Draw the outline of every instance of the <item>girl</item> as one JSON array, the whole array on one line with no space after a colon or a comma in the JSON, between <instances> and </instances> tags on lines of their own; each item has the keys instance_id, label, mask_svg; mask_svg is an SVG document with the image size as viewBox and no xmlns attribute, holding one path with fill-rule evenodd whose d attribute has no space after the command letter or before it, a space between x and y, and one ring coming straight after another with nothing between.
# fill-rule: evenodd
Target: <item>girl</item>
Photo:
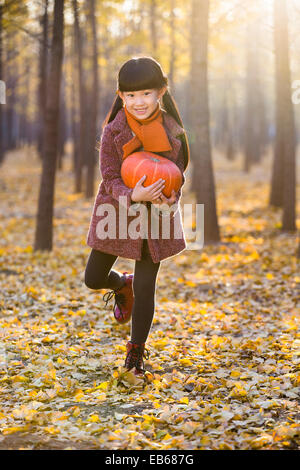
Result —
<instances>
[{"instance_id":1,"label":"girl","mask_svg":"<svg viewBox=\"0 0 300 470\"><path fill-rule=\"evenodd\" d=\"M131 340L127 342L127 353L124 366L138 375L144 375L144 362L145 344L151 327L155 308L155 286L161 260L168 258L186 249L186 241L183 233L179 202L181 189L175 194L174 190L168 199L163 193L164 181L160 179L148 187L143 186L146 175L141 178L134 188L127 187L122 180L120 171L123 159L137 150L156 152L176 163L182 173L182 186L185 181L184 172L189 162L189 148L187 139L175 101L168 90L168 78L163 74L160 64L151 57L138 57L129 60L123 64L119 72L117 96L103 124L100 151L100 168L102 179L95 201L86 243L92 248L85 271L85 285L91 289L113 289L102 296L106 303L114 296L115 302L113 310L116 322L125 323L132 319L131 328ZM149 226L147 238L120 237L119 231L122 227L119 218L120 209L127 210L136 203L143 204L147 209ZM167 239L161 237L161 228L162 216L159 212L159 238L151 238L151 205L169 207L175 203L175 209L170 218L170 235ZM115 210L116 236L108 238L99 237L99 224L104 216L99 214L102 204L111 204ZM121 273L111 268L119 256L135 260L134 275L126 272ZM135 217L126 213L128 226ZM174 236L175 223L180 236ZM163 107L159 104L162 98Z\"/></svg>"}]
</instances>

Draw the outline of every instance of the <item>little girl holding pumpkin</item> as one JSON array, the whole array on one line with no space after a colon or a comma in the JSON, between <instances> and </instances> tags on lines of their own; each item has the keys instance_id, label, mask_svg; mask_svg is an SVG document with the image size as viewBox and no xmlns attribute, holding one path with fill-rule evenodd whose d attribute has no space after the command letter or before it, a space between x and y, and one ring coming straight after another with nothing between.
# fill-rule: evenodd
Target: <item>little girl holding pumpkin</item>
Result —
<instances>
[{"instance_id":1,"label":"little girl holding pumpkin","mask_svg":"<svg viewBox=\"0 0 300 470\"><path fill-rule=\"evenodd\" d=\"M179 202L181 195L181 188L185 182L184 172L189 164L189 148L187 139L175 100L168 91L168 78L163 74L160 64L151 57L138 57L129 60L123 64L119 72L117 96L104 122L100 148L100 168L102 179L95 200L86 243L92 248L85 270L85 285L91 289L112 289L103 296L106 303L115 296L114 317L118 323L127 323L131 318L131 339L127 343L127 351L124 366L138 375L144 375L144 364L145 344L152 324L155 307L155 292L157 276L161 261L182 252L186 247L181 218ZM143 176L132 189L126 186L121 176L121 167L124 159L138 150L157 153L175 163L182 173L182 184L176 194L174 190L169 198L163 194L165 182L161 177L151 185L142 186L148 175ZM149 217L150 226L147 238L119 237L119 219L120 203L126 211L133 205L138 203L146 205L149 216L152 204L158 207L175 205L176 209L170 218L170 238L162 238L160 229L159 238L151 238L151 217ZM97 236L97 225L103 218L96 209L106 203L112 204L116 214L116 237L105 238ZM121 273L111 268L119 256L135 260L134 274L126 272ZM127 227L134 216L127 215ZM180 236L175 235L175 223L179 229ZM164 104L161 108L160 101ZM159 218L161 225L161 214Z\"/></svg>"}]
</instances>

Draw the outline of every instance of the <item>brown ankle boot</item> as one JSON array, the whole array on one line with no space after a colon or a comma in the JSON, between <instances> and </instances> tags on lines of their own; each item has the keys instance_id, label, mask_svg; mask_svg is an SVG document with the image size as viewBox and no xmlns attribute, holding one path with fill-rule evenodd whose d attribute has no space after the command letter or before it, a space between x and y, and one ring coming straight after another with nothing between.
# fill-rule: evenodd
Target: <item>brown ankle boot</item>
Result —
<instances>
[{"instance_id":1,"label":"brown ankle boot","mask_svg":"<svg viewBox=\"0 0 300 470\"><path fill-rule=\"evenodd\" d=\"M134 274L123 273L124 284L121 288L115 289L104 294L103 299L106 303L105 304L106 308L109 301L112 297L115 297L115 303L113 308L114 316L117 322L121 324L124 324L130 321L132 313L134 299L133 288L133 280Z\"/></svg>"},{"instance_id":2,"label":"brown ankle boot","mask_svg":"<svg viewBox=\"0 0 300 470\"><path fill-rule=\"evenodd\" d=\"M149 356L148 352L145 348L145 343L140 343L142 344L134 343L129 340L126 346L127 350L127 355L125 361L124 367L130 370L134 368L134 374L138 376L143 376L145 373L143 360L144 356L147 360Z\"/></svg>"}]
</instances>

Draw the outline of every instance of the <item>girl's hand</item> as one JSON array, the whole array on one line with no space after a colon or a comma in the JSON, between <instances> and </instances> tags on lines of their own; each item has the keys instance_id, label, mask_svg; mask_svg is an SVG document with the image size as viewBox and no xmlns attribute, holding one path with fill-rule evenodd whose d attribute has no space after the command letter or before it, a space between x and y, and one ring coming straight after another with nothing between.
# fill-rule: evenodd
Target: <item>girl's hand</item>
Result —
<instances>
[{"instance_id":1,"label":"girl's hand","mask_svg":"<svg viewBox=\"0 0 300 470\"><path fill-rule=\"evenodd\" d=\"M143 183L147 175L144 175L137 183L133 190L131 197L132 201L136 202L145 201L152 201L156 199L162 195L162 191L165 185L165 181L161 178L153 184L146 187L143 186Z\"/></svg>"},{"instance_id":2,"label":"girl's hand","mask_svg":"<svg viewBox=\"0 0 300 470\"><path fill-rule=\"evenodd\" d=\"M162 192L161 195L159 197L151 201L155 206L159 206L159 205L167 203L170 206L175 203L176 199L176 193L173 188L170 198L167 198Z\"/></svg>"}]
</instances>

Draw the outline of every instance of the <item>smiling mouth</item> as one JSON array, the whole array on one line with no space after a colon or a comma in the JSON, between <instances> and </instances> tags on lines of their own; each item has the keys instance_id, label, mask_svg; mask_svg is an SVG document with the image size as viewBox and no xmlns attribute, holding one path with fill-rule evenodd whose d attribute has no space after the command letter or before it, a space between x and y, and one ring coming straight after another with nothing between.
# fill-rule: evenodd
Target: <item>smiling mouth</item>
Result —
<instances>
[{"instance_id":1,"label":"smiling mouth","mask_svg":"<svg viewBox=\"0 0 300 470\"><path fill-rule=\"evenodd\" d=\"M146 111L146 107L145 109L139 109L141 110L137 109L134 111L138 112L145 112Z\"/></svg>"}]
</instances>

